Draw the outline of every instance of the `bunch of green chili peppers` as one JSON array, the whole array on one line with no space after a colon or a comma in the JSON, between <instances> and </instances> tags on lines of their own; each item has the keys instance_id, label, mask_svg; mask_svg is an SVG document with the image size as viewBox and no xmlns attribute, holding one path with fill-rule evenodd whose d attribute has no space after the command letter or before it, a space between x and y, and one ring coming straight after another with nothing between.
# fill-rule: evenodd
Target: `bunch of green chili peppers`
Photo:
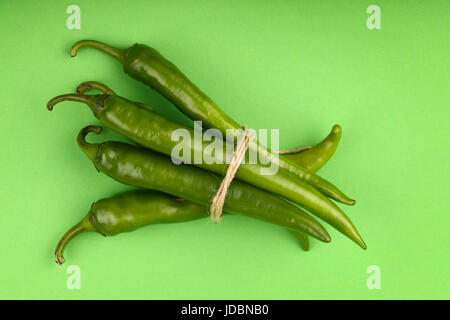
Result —
<instances>
[{"instance_id":1,"label":"bunch of green chili peppers","mask_svg":"<svg viewBox=\"0 0 450 320\"><path fill-rule=\"evenodd\" d=\"M131 231L150 224L182 222L208 217L211 200L220 186L227 165L219 161L213 163L189 161L174 163L171 157L171 152L178 142L172 139L174 132L181 128L195 137L193 129L167 119L145 104L132 101L118 95L104 84L90 80L79 85L75 93L60 95L50 100L47 105L49 111L58 103L64 101L74 101L86 104L102 125L123 135L137 145L113 141L98 143L87 143L86 138L88 133L100 134L102 128L98 126L87 126L80 131L77 138L78 145L95 166L96 170L124 184L140 188L93 203L87 215L64 235L58 244L55 253L57 264L64 263L63 252L69 241L81 232L92 231L108 236ZM366 250L366 245L351 221L334 201L349 205L356 203L334 185L315 173L331 158L336 149L342 134L341 126L335 125L327 137L315 146L281 154L270 150L254 139L250 143L247 152L256 151L267 162L276 162L279 171L271 175L261 175L262 163L241 163L227 191L223 210L228 213L243 215L284 227L298 239L304 250L309 250L309 235L324 242L332 241L326 229L304 209L326 222ZM174 65L154 49L142 44L136 44L127 49L118 49L97 41L83 40L74 44L69 54L74 57L80 48L89 47L97 49L111 56L121 63L125 72L133 78L144 83L167 99L191 119L201 121L206 127L218 130L224 135L234 129L233 139L238 139L238 131L243 127L228 116L204 93L196 86ZM188 143L191 154L211 152L202 141L199 145L193 140ZM100 94L85 94L90 90L97 90Z\"/></svg>"}]
</instances>

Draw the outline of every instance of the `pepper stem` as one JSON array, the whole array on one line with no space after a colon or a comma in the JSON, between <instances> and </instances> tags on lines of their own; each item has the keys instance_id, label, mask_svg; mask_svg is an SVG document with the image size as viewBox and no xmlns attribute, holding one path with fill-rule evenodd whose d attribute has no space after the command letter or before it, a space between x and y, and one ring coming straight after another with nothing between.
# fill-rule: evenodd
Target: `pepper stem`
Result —
<instances>
[{"instance_id":1,"label":"pepper stem","mask_svg":"<svg viewBox=\"0 0 450 320\"><path fill-rule=\"evenodd\" d=\"M95 229L92 225L89 220L89 214L84 218L76 225L66 232L59 242L55 250L55 260L58 265L62 265L65 261L63 256L64 250L67 245L74 237L83 232L88 231L95 231Z\"/></svg>"},{"instance_id":2,"label":"pepper stem","mask_svg":"<svg viewBox=\"0 0 450 320\"><path fill-rule=\"evenodd\" d=\"M97 90L105 94L110 95L116 95L116 93L106 85L96 81L88 81L82 83L77 87L76 91L78 94L82 94L91 89Z\"/></svg>"},{"instance_id":3,"label":"pepper stem","mask_svg":"<svg viewBox=\"0 0 450 320\"><path fill-rule=\"evenodd\" d=\"M83 40L79 41L73 45L70 51L70 55L71 57L75 57L79 49L83 47L89 47L97 49L109 55L117 60L121 63L123 64L124 62L124 50L115 48L101 42L93 40Z\"/></svg>"},{"instance_id":4,"label":"pepper stem","mask_svg":"<svg viewBox=\"0 0 450 320\"><path fill-rule=\"evenodd\" d=\"M311 146L307 146L303 147L301 147L294 149L288 150L284 150L274 151L277 153L281 155L286 154L295 154L311 149Z\"/></svg>"},{"instance_id":5,"label":"pepper stem","mask_svg":"<svg viewBox=\"0 0 450 320\"><path fill-rule=\"evenodd\" d=\"M52 112L54 105L55 105L61 102L66 101L72 101L81 102L90 105L90 103L94 102L95 99L94 96L91 96L79 94L65 94L52 98L47 104L47 109Z\"/></svg>"},{"instance_id":6,"label":"pepper stem","mask_svg":"<svg viewBox=\"0 0 450 320\"><path fill-rule=\"evenodd\" d=\"M86 142L85 138L88 133L93 132L99 135L102 131L102 127L96 126L85 126L79 133L77 137L77 141L78 145L91 161L95 161L95 159L98 149L98 144L91 144L87 142Z\"/></svg>"}]
</instances>

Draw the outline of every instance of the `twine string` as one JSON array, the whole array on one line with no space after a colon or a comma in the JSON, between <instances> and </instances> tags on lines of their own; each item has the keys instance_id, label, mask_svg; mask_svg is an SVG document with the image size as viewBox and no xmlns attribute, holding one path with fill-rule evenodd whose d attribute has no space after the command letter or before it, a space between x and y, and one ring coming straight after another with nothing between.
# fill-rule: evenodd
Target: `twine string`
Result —
<instances>
[{"instance_id":1,"label":"twine string","mask_svg":"<svg viewBox=\"0 0 450 320\"><path fill-rule=\"evenodd\" d=\"M250 142L253 138L251 132L247 130L247 128L243 126L243 131L237 144L225 176L216 194L213 199L212 204L210 208L210 217L213 222L217 223L221 221L222 215L222 211L228 189L243 159L248 148Z\"/></svg>"}]
</instances>

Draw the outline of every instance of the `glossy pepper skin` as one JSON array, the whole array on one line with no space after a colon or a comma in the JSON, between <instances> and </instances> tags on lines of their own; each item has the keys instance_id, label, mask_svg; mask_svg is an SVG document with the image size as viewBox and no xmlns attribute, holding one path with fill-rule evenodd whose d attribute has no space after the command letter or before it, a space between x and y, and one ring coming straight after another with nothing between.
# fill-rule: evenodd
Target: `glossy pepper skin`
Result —
<instances>
[{"instance_id":1,"label":"glossy pepper skin","mask_svg":"<svg viewBox=\"0 0 450 320\"><path fill-rule=\"evenodd\" d=\"M292 161L300 165L310 171L315 173L324 166L333 155L337 148L342 135L342 126L335 124L328 136L319 143L311 148L303 148L303 151L292 154L285 155ZM299 232L291 232L294 237L298 239L302 247L306 251L308 251L310 247L310 242L308 236Z\"/></svg>"},{"instance_id":2,"label":"glossy pepper skin","mask_svg":"<svg viewBox=\"0 0 450 320\"><path fill-rule=\"evenodd\" d=\"M68 242L74 237L80 233L86 231L97 232L105 236L113 236L120 233L129 232L141 227L153 224L162 224L183 222L202 218L208 216L207 207L188 201L179 201L173 197L163 193L151 190L135 190L123 193L110 198L103 199L93 203L89 212L81 221L67 232L60 241L55 251L56 261L60 265L64 263L63 252Z\"/></svg>"},{"instance_id":3,"label":"glossy pepper skin","mask_svg":"<svg viewBox=\"0 0 450 320\"><path fill-rule=\"evenodd\" d=\"M71 100L85 102L103 124L139 144L167 155L170 155L177 142L172 141L171 136L173 131L183 127L179 124L168 120L154 112L143 108L122 97L106 95L90 95L70 94L56 97L49 101L48 106L50 111L57 102ZM238 170L236 176L240 180L245 181L265 190L276 193L304 207L331 225L365 249L365 244L355 227L342 210L317 190L302 180L292 179L289 173L279 172L273 176L260 175L260 168L256 165L242 164ZM208 164L204 161L198 165L220 174L225 172L226 164ZM188 131L192 131L188 126L183 128ZM179 196L189 199L183 195ZM191 137L195 136L191 132ZM196 143L191 143L192 147Z\"/></svg>"},{"instance_id":4,"label":"glossy pepper skin","mask_svg":"<svg viewBox=\"0 0 450 320\"><path fill-rule=\"evenodd\" d=\"M86 216L76 225L66 232L59 242L55 250L56 262L60 265L65 262L63 254L67 245L74 237L83 232L96 232L106 237L112 236L126 232L130 232L142 227L155 224L164 224L185 222L207 217L208 215L208 208L204 206L187 201L153 190L132 190L114 196L109 198L102 199L92 204L91 208ZM295 238L299 240L302 246L305 250L309 250L309 238L302 233L293 230L289 230Z\"/></svg>"},{"instance_id":5,"label":"glossy pepper skin","mask_svg":"<svg viewBox=\"0 0 450 320\"><path fill-rule=\"evenodd\" d=\"M228 129L238 130L243 127L228 116L204 93L194 84L172 63L166 59L155 49L143 44L135 44L127 49L118 49L94 40L81 40L71 47L70 54L73 58L81 47L89 47L97 49L113 57L121 63L125 72L133 78L146 84L161 94L170 101L182 112L193 120L201 120L205 127L218 129L225 135ZM278 156L254 140L249 144L249 149L258 150L258 154L272 163L277 163L278 168L288 171L300 179L310 182L314 175L287 158ZM314 182L315 187L326 195L343 203L351 205L355 204L355 200L351 199L334 186L322 179Z\"/></svg>"},{"instance_id":6,"label":"glossy pepper skin","mask_svg":"<svg viewBox=\"0 0 450 320\"><path fill-rule=\"evenodd\" d=\"M286 154L285 157L289 158L293 162L297 163L311 172L317 172L332 156L337 148L342 135L342 128L338 125L334 125L331 131L327 137L319 143L311 148L307 150L293 154Z\"/></svg>"},{"instance_id":7,"label":"glossy pepper skin","mask_svg":"<svg viewBox=\"0 0 450 320\"><path fill-rule=\"evenodd\" d=\"M188 165L178 166L172 163L169 158L156 152L119 142L106 142L99 144L90 144L85 141L86 134L90 132L101 133L101 127L89 126L81 130L77 139L78 144L93 163L97 170L118 181L125 184L152 190L158 190L202 205L209 206L211 200L221 181L218 177L210 172ZM224 206L224 211L243 215L282 226L291 229L304 232L324 242L329 242L330 238L326 230L314 219L297 207L276 196L242 182L235 181L229 186Z\"/></svg>"}]
</instances>

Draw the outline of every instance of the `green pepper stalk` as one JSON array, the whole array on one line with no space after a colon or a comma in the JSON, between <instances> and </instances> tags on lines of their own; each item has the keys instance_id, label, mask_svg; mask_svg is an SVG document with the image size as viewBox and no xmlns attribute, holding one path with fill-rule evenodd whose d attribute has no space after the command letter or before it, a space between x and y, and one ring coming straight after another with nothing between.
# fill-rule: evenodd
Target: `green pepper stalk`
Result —
<instances>
[{"instance_id":1,"label":"green pepper stalk","mask_svg":"<svg viewBox=\"0 0 450 320\"><path fill-rule=\"evenodd\" d=\"M79 234L88 231L92 232L97 230L95 228L90 221L90 214L86 215L79 223L74 226L68 231L66 232L59 242L55 251L55 258L57 265L61 265L65 262L65 258L63 257L63 253L65 248L70 241Z\"/></svg>"},{"instance_id":2,"label":"green pepper stalk","mask_svg":"<svg viewBox=\"0 0 450 320\"><path fill-rule=\"evenodd\" d=\"M97 90L105 94L112 95L116 95L116 93L110 88L104 84L96 81L88 81L82 83L77 87L76 92L79 94L83 94L85 91L93 89Z\"/></svg>"},{"instance_id":3,"label":"green pepper stalk","mask_svg":"<svg viewBox=\"0 0 450 320\"><path fill-rule=\"evenodd\" d=\"M240 130L242 126L228 116L204 93L183 74L176 66L166 59L156 50L143 44L135 44L127 49L118 49L94 40L82 40L73 45L69 53L73 58L81 47L95 48L111 56L121 63L125 72L133 78L144 83L161 94L170 101L182 112L193 120L201 120L206 128L216 128L225 135L228 129ZM249 149L262 156L271 163L277 164L280 169L288 171L295 176L312 184L323 193L332 198L345 204L354 205L355 201L347 196L340 190L330 183L322 179L316 179L315 175L285 157L279 156L255 141L251 141Z\"/></svg>"}]
</instances>

